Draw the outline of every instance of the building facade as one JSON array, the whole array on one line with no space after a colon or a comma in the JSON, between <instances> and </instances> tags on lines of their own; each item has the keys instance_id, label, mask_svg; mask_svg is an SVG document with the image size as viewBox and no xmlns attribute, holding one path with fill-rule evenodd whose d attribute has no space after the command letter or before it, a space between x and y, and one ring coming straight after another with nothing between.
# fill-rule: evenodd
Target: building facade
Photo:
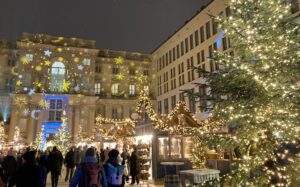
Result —
<instances>
[{"instance_id":1,"label":"building facade","mask_svg":"<svg viewBox=\"0 0 300 187\"><path fill-rule=\"evenodd\" d=\"M95 45L95 41L76 38L67 38L36 34L23 33L21 40L17 42L18 60L16 80L16 89L13 95L12 107L12 111L9 128L9 140L13 140L15 126L19 127L21 136L26 143L32 142L43 125L45 137L50 140L53 135L61 125L61 117L66 113L68 128L74 138L78 133L80 125L84 136L91 136L94 132L95 117L100 114L106 118L117 119L121 119L130 118L131 114L135 111L136 102L135 100L140 90L145 89L153 96L153 91L152 79L155 78L151 66L151 60L149 55L139 53L96 49Z\"/></svg>"},{"instance_id":2,"label":"building facade","mask_svg":"<svg viewBox=\"0 0 300 187\"><path fill-rule=\"evenodd\" d=\"M185 101L191 112L195 113L199 112L202 117L206 115L201 115L201 109L210 104L206 102L197 102L184 96L183 90L190 90L195 93L209 94L209 89L199 86L197 86L193 83L205 83L203 76L195 70L193 70L193 67L199 67L210 72L215 71L219 69L219 65L214 62L211 58L214 50L222 51L222 52L234 55L234 51L230 50L230 41L226 36L224 32L218 28L218 24L211 15L217 16L222 15L228 18L231 14L230 6L226 5L227 0L213 0L207 5L202 7L200 11L180 28L172 35L151 53L153 62L156 66L157 80L157 86L156 90L157 98L157 111L162 114L168 114L175 106L177 101ZM291 0L291 13L299 16L299 0Z\"/></svg>"}]
</instances>

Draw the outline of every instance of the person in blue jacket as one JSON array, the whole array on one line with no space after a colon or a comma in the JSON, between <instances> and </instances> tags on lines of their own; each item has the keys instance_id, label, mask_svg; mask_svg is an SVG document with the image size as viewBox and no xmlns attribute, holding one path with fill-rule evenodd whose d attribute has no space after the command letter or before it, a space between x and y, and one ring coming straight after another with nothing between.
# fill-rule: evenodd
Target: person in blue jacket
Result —
<instances>
[{"instance_id":1,"label":"person in blue jacket","mask_svg":"<svg viewBox=\"0 0 300 187\"><path fill-rule=\"evenodd\" d=\"M102 167L97 161L95 148L91 147L86 150L86 151L85 157L82 163L77 167L73 176L73 177L70 182L69 187L87 187L85 186L92 187L107 187L107 182L105 172Z\"/></svg>"}]
</instances>

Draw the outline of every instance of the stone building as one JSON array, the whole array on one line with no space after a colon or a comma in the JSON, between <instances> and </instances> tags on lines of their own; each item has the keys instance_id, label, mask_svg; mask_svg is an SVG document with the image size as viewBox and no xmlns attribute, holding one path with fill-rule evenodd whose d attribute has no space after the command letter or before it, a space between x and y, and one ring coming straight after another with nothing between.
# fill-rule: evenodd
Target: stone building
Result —
<instances>
[{"instance_id":1,"label":"stone building","mask_svg":"<svg viewBox=\"0 0 300 187\"><path fill-rule=\"evenodd\" d=\"M102 50L96 49L95 41L76 38L67 38L51 36L40 34L23 33L21 40L17 42L18 60L18 65L16 85L16 90L13 95L12 110L11 118L9 128L9 140L12 140L15 127L19 126L22 137L26 143L31 143L43 126L45 135L49 140L60 126L63 113L65 110L68 123L68 129L75 138L81 125L83 134L89 136L93 135L95 117L100 114L106 118L119 119L130 118L130 114L134 112L136 103L135 99L141 89L147 89L151 95L153 90L152 79L155 78L152 72L150 56L145 54L121 51Z\"/></svg>"}]
</instances>

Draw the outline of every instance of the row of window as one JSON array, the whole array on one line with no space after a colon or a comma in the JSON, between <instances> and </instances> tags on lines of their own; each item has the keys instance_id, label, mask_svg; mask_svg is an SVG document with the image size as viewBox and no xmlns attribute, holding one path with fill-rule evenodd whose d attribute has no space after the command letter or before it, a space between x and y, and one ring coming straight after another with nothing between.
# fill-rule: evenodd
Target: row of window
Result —
<instances>
[{"instance_id":1,"label":"row of window","mask_svg":"<svg viewBox=\"0 0 300 187\"><path fill-rule=\"evenodd\" d=\"M101 73L102 71L102 66L100 65L96 65L95 68L95 72L97 73ZM112 70L112 74L119 74L120 72L120 68L116 67L113 67ZM135 75L136 73L136 69L130 68L129 71L129 75ZM143 75L147 76L149 75L149 71L150 70L146 69L144 70L143 71Z\"/></svg>"},{"instance_id":2,"label":"row of window","mask_svg":"<svg viewBox=\"0 0 300 187\"><path fill-rule=\"evenodd\" d=\"M176 95L172 95L171 98L166 98L162 101L158 101L158 113L160 114L165 113L163 114L167 114L170 112L168 108L171 106L171 110L172 108L173 110L176 105L177 100ZM184 102L188 101L189 110L193 113L197 112L196 111L196 102L200 101L200 108L205 108L206 106L206 101L204 100L197 100L197 101L193 98L185 96L185 93L181 92L180 94L179 92L179 101L183 101ZM200 86L198 87L198 91L201 95L205 96L207 93L206 88L202 86ZM195 91L196 90L192 89L191 92L194 93ZM169 99L170 99L171 105L170 105L169 107ZM161 110L164 109L164 111Z\"/></svg>"},{"instance_id":3,"label":"row of window","mask_svg":"<svg viewBox=\"0 0 300 187\"><path fill-rule=\"evenodd\" d=\"M162 69L170 64L174 61L176 60L196 47L201 43L202 43L218 33L218 24L214 18L212 18L211 21L207 22L188 37L186 38L159 58L158 57L157 64L157 71L161 70ZM231 14L231 12L229 7L225 8L226 15L228 18ZM223 12L219 13L223 15Z\"/></svg>"},{"instance_id":4,"label":"row of window","mask_svg":"<svg viewBox=\"0 0 300 187\"><path fill-rule=\"evenodd\" d=\"M111 90L111 94L114 95L119 95L121 93L120 90L120 84L118 83L114 83L113 85L112 83ZM130 85L129 86L129 95L131 96L135 96L136 94L136 86L132 84ZM96 95L100 95L101 93L101 83L95 83L95 93ZM149 86L144 86L144 90L148 92L149 92Z\"/></svg>"},{"instance_id":5,"label":"row of window","mask_svg":"<svg viewBox=\"0 0 300 187\"><path fill-rule=\"evenodd\" d=\"M218 46L216 41L215 43L209 46L208 49L208 56L209 62L208 60L209 69L206 69L205 60L205 52L206 51L202 50L196 54L197 62L196 66L194 63L194 58L193 56L187 59L186 64L185 66L184 62L180 63L177 68L178 70L178 76L176 76L176 67L171 68L170 70L171 90L175 89L176 87L176 77L178 77L178 85L181 86L185 84L185 68L186 66L187 74L187 82L190 82L196 79L195 72L199 73L198 74L198 79L202 76L201 72L199 72L193 67L197 67L201 66L202 69L205 70L212 72L219 69L219 64L214 62L212 59L214 51L218 50ZM162 79L161 76L158 76L158 95L160 95L169 91L168 85L169 77L168 71L167 71L163 73L164 90L163 88L163 91L161 87L162 83ZM226 44L230 44L229 39L228 41L226 37L222 39L223 47L223 51L225 51L231 46ZM230 53L233 57L233 53L231 50Z\"/></svg>"}]
</instances>

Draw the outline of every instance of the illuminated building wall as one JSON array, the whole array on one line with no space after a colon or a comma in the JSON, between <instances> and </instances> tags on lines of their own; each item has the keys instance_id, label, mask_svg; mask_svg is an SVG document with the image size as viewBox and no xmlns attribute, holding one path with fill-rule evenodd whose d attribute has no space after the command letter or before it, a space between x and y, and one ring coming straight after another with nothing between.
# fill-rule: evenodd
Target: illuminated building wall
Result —
<instances>
[{"instance_id":1,"label":"illuminated building wall","mask_svg":"<svg viewBox=\"0 0 300 187\"><path fill-rule=\"evenodd\" d=\"M56 131L52 128L58 128L61 121L62 112L66 109L69 132L70 130L75 138L81 125L83 135L91 136L93 133L95 117L100 114L104 117L118 119L129 118L135 109L136 103L136 97L141 89L148 89L153 97L153 91L152 79L155 78L151 65L151 60L149 55L138 53L121 51L103 50L96 49L95 45L95 41L76 38L67 38L36 34L24 33L20 41L17 42L17 48L19 55L18 61L19 61L17 78L16 83L16 93L13 99L12 112L10 125L9 140L13 137L13 130L17 124L20 128L21 135L28 144L32 141L41 129L41 124L43 124L45 129L45 133L51 134Z\"/></svg>"}]
</instances>

